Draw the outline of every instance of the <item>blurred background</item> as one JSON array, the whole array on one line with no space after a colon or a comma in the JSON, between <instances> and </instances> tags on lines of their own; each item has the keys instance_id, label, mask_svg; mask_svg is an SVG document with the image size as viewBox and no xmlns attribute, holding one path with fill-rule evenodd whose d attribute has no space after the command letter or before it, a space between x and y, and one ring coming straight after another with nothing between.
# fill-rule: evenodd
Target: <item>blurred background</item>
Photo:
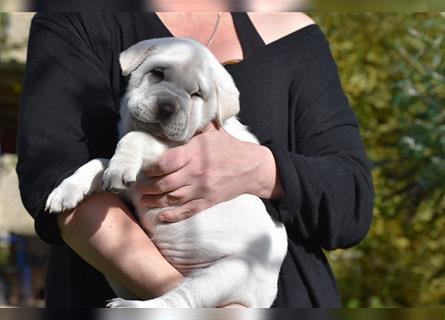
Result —
<instances>
[{"instance_id":1,"label":"blurred background","mask_svg":"<svg viewBox=\"0 0 445 320\"><path fill-rule=\"evenodd\" d=\"M329 41L337 64L344 89L359 120L368 155L374 166L373 172L376 194L373 225L367 238L359 245L350 249L327 252L336 276L344 305L348 307L424 307L445 305L445 46L445 13L312 13L311 17L319 24ZM32 220L21 205L15 168L15 143L22 78L26 62L26 44L32 13L5 13L0 13L0 35L1 57L0 80L0 259L0 303L4 305L27 306L41 306L43 302L46 247L34 234Z\"/></svg>"}]
</instances>

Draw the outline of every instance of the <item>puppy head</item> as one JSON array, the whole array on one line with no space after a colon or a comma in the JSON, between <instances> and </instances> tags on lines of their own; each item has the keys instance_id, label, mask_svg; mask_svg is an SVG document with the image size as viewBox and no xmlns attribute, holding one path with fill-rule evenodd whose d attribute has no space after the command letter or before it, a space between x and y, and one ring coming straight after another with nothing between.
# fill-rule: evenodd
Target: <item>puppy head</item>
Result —
<instances>
[{"instance_id":1,"label":"puppy head","mask_svg":"<svg viewBox=\"0 0 445 320\"><path fill-rule=\"evenodd\" d=\"M230 75L207 48L193 40L185 38L159 38L140 42L120 54L120 62L123 75L130 75L129 84L122 105L130 113L135 129L146 131L164 139L181 142L186 142L196 133L203 129L214 119L220 126L228 118L237 114L239 110L239 93Z\"/></svg>"}]
</instances>

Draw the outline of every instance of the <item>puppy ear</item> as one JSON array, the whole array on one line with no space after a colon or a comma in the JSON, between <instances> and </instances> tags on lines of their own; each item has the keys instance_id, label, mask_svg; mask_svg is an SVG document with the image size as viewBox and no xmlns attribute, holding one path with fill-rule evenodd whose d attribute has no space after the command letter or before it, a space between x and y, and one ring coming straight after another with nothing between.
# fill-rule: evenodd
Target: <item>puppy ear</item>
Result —
<instances>
[{"instance_id":1,"label":"puppy ear","mask_svg":"<svg viewBox=\"0 0 445 320\"><path fill-rule=\"evenodd\" d=\"M142 41L130 47L126 50L121 53L119 59L122 72L122 75L127 76L132 72L139 66L140 66L149 55L155 51L155 47L153 43L149 40L145 41Z\"/></svg>"},{"instance_id":2,"label":"puppy ear","mask_svg":"<svg viewBox=\"0 0 445 320\"><path fill-rule=\"evenodd\" d=\"M217 77L215 77L215 83L217 102L217 109L216 118L218 126L222 126L225 120L238 114L240 110L239 97L239 92L230 74L226 71L222 65L219 65L217 72Z\"/></svg>"}]
</instances>

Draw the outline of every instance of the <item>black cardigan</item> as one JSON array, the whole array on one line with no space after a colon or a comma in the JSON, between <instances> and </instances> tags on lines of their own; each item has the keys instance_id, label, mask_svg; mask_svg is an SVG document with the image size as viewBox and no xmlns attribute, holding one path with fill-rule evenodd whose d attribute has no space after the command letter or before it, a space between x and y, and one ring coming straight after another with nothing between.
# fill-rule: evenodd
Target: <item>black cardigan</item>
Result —
<instances>
[{"instance_id":1,"label":"black cardigan","mask_svg":"<svg viewBox=\"0 0 445 320\"><path fill-rule=\"evenodd\" d=\"M280 274L278 296L274 305L279 307L340 306L340 300L333 275L322 249L348 248L356 244L367 235L372 215L373 191L369 165L360 135L357 121L342 90L335 65L326 40L318 26L311 25L290 34L259 49L240 63L226 66L240 91L240 118L275 156L285 193L280 200L272 201L264 200L270 214L286 225L289 241L289 250ZM45 200L52 189L77 168L92 158L112 156L116 143L119 100L125 87L125 80L121 77L118 59L119 53L138 41L150 38L171 36L154 13L90 14L39 14L33 19L29 41L29 48L20 115L18 147L19 162L17 166L23 203L35 220L36 231L41 238L51 244L46 291L48 306L70 306L103 307L105 299L114 296L102 275L88 265L63 243L54 216L43 213Z\"/></svg>"}]
</instances>

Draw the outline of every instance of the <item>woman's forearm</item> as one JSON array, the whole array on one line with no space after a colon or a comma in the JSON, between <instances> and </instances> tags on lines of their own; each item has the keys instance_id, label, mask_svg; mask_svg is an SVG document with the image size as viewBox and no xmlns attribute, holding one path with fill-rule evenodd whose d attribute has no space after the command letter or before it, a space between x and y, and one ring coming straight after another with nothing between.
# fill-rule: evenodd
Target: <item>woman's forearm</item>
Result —
<instances>
[{"instance_id":1,"label":"woman's forearm","mask_svg":"<svg viewBox=\"0 0 445 320\"><path fill-rule=\"evenodd\" d=\"M92 196L82 203L73 211L60 214L58 218L61 234L66 243L91 265L110 278L128 289L141 299L148 299L162 295L177 286L184 276L168 263L134 219L126 206L116 195L109 193L99 193Z\"/></svg>"}]
</instances>

